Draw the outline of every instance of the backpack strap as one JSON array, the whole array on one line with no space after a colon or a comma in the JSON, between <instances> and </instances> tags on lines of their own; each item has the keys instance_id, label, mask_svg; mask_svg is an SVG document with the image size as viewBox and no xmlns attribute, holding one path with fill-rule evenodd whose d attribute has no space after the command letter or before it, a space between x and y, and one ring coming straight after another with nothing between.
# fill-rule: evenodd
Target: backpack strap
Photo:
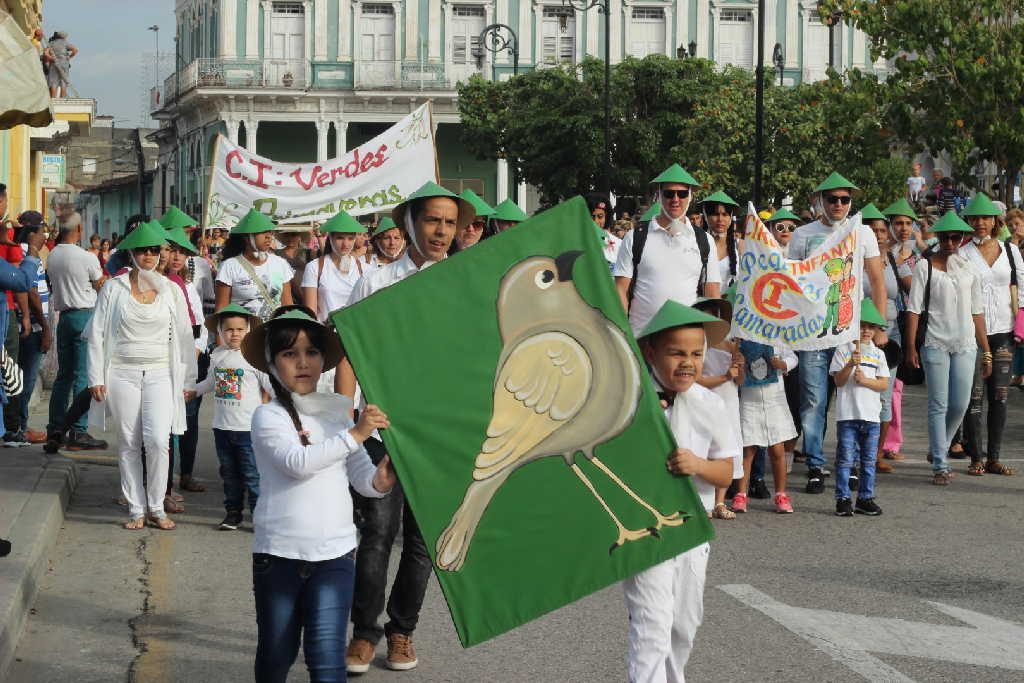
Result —
<instances>
[{"instance_id":1,"label":"backpack strap","mask_svg":"<svg viewBox=\"0 0 1024 683\"><path fill-rule=\"evenodd\" d=\"M634 296L638 275L638 270L648 235L649 228L649 224L642 224L635 227L633 231L632 259L633 267L633 276L628 287L627 298L627 303L631 305Z\"/></svg>"},{"instance_id":2,"label":"backpack strap","mask_svg":"<svg viewBox=\"0 0 1024 683\"><path fill-rule=\"evenodd\" d=\"M1003 244L1004 249L1011 269L1011 286L1018 286L1017 271L1015 261L1010 248L1011 242L1008 238Z\"/></svg>"}]
</instances>

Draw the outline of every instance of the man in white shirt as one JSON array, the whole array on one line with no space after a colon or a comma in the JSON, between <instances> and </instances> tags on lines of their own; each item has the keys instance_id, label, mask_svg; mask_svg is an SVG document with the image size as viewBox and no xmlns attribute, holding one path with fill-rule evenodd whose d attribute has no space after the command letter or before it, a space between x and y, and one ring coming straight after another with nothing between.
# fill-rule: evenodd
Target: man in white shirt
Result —
<instances>
[{"instance_id":1,"label":"man in white shirt","mask_svg":"<svg viewBox=\"0 0 1024 683\"><path fill-rule=\"evenodd\" d=\"M51 392L47 432L51 437L63 435L62 427L70 399L87 387L87 345L82 335L92 315L97 299L97 293L105 279L97 257L78 246L81 234L81 225L60 230L58 243L50 253L47 263L47 271L50 282L52 310L60 314L56 335L56 346L58 361L58 372ZM86 431L88 413L86 412L75 422L67 436L65 446L73 450L106 448L106 443L91 437Z\"/></svg>"},{"instance_id":2,"label":"man in white shirt","mask_svg":"<svg viewBox=\"0 0 1024 683\"><path fill-rule=\"evenodd\" d=\"M399 483L385 498L353 497L363 519L357 557L352 609L353 635L346 654L347 672L356 674L368 671L375 655L376 644L386 635L388 643L387 667L393 670L409 670L418 665L411 637L416 625L432 566L425 544ZM411 276L446 257L457 230L465 227L475 216L476 211L472 204L429 181L394 209L392 215L397 225L404 226L410 244L401 258L378 269L367 269L353 291L348 305L355 304L378 291ZM388 622L381 629L377 619L384 608L388 563L400 521L403 528L403 543L400 562L387 604ZM370 437L364 445L375 465L386 453L380 439ZM350 375L340 381L343 386L355 387L351 367L343 361L338 375Z\"/></svg>"},{"instance_id":3,"label":"man in white shirt","mask_svg":"<svg viewBox=\"0 0 1024 683\"><path fill-rule=\"evenodd\" d=\"M808 473L807 493L817 494L824 492L824 466L823 442L828 406L828 390L829 368L835 348L814 351L800 351L798 368L801 394L800 415ZM824 243L832 233L845 227L849 218L853 193L860 189L838 173L833 173L815 189L813 201L818 220L799 227L794 232L788 246L788 259L803 260ZM863 255L864 271L870 286L871 297L881 315L885 317L887 297L883 267L877 242L870 228L863 224L858 234L858 248ZM886 333L880 332L875 338L875 344L881 347L887 342Z\"/></svg>"},{"instance_id":4,"label":"man in white shirt","mask_svg":"<svg viewBox=\"0 0 1024 683\"><path fill-rule=\"evenodd\" d=\"M620 245L613 275L624 308L627 312L634 335L638 335L666 301L671 299L686 304L692 304L698 296L716 298L721 295L720 275L717 267L708 268L711 240L703 230L695 229L686 216L693 190L701 185L678 164L674 164L652 181L658 188L661 211L648 225L641 225L628 233Z\"/></svg>"}]
</instances>

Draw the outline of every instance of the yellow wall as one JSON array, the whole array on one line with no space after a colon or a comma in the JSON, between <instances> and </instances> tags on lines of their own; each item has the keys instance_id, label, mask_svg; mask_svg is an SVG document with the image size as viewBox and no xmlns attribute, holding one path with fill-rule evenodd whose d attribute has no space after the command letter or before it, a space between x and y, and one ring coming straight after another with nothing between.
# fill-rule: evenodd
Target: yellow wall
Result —
<instances>
[{"instance_id":1,"label":"yellow wall","mask_svg":"<svg viewBox=\"0 0 1024 683\"><path fill-rule=\"evenodd\" d=\"M32 159L28 127L21 125L11 129L9 136L9 166L6 173L9 203L9 215L13 216L27 209L39 209L32 197L32 179L31 175Z\"/></svg>"}]
</instances>

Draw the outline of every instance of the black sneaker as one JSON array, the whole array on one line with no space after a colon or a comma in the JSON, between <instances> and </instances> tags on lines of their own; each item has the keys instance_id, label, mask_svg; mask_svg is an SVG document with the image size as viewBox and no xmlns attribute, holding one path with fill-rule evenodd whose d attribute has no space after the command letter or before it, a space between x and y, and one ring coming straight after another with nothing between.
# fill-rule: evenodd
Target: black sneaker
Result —
<instances>
[{"instance_id":1,"label":"black sneaker","mask_svg":"<svg viewBox=\"0 0 1024 683\"><path fill-rule=\"evenodd\" d=\"M858 498L856 502L855 511L857 514L861 514L869 516L877 516L882 514L882 509L877 504L873 498Z\"/></svg>"},{"instance_id":2,"label":"black sneaker","mask_svg":"<svg viewBox=\"0 0 1024 683\"><path fill-rule=\"evenodd\" d=\"M44 452L50 454L56 454L60 449L63 443L63 435L56 433L52 433L48 435L47 440L43 446Z\"/></svg>"},{"instance_id":3,"label":"black sneaker","mask_svg":"<svg viewBox=\"0 0 1024 683\"><path fill-rule=\"evenodd\" d=\"M224 519L219 526L219 530L237 530L241 524L243 519L243 515L241 511L228 511Z\"/></svg>"},{"instance_id":4,"label":"black sneaker","mask_svg":"<svg viewBox=\"0 0 1024 683\"><path fill-rule=\"evenodd\" d=\"M84 431L71 430L68 434L66 441L66 448L71 451L88 450L105 450L109 447L106 441L96 439Z\"/></svg>"},{"instance_id":5,"label":"black sneaker","mask_svg":"<svg viewBox=\"0 0 1024 683\"><path fill-rule=\"evenodd\" d=\"M726 491L725 496L726 499L731 500L735 495L738 491L739 479L734 479L729 486Z\"/></svg>"},{"instance_id":6,"label":"black sneaker","mask_svg":"<svg viewBox=\"0 0 1024 683\"><path fill-rule=\"evenodd\" d=\"M18 448L30 446L32 444L19 432L6 432L2 438L2 446L6 448Z\"/></svg>"},{"instance_id":7,"label":"black sneaker","mask_svg":"<svg viewBox=\"0 0 1024 683\"><path fill-rule=\"evenodd\" d=\"M805 492L809 494L820 494L824 492L824 476L821 470L817 468L808 469L808 478Z\"/></svg>"},{"instance_id":8,"label":"black sneaker","mask_svg":"<svg viewBox=\"0 0 1024 683\"><path fill-rule=\"evenodd\" d=\"M763 479L752 479L749 487L748 494L750 498L763 499L767 499L771 498L771 494Z\"/></svg>"},{"instance_id":9,"label":"black sneaker","mask_svg":"<svg viewBox=\"0 0 1024 683\"><path fill-rule=\"evenodd\" d=\"M857 491L859 487L859 471L855 468L851 470L851 473L848 480L848 485L851 491Z\"/></svg>"},{"instance_id":10,"label":"black sneaker","mask_svg":"<svg viewBox=\"0 0 1024 683\"><path fill-rule=\"evenodd\" d=\"M847 498L837 500L836 505L835 515L842 517L852 517L854 511L851 499Z\"/></svg>"}]
</instances>

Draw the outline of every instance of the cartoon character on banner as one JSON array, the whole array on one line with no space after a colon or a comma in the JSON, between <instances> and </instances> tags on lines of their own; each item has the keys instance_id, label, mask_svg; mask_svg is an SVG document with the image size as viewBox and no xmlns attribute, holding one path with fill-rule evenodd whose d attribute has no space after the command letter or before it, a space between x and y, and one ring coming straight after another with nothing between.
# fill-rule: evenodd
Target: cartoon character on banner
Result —
<instances>
[{"instance_id":1,"label":"cartoon character on banner","mask_svg":"<svg viewBox=\"0 0 1024 683\"><path fill-rule=\"evenodd\" d=\"M836 327L838 331L844 331L849 328L853 321L854 313L853 300L851 294L857 285L857 278L852 275L853 265L853 254L847 256L843 264L842 279L839 284L839 288L840 296L837 313L838 321Z\"/></svg>"}]
</instances>

